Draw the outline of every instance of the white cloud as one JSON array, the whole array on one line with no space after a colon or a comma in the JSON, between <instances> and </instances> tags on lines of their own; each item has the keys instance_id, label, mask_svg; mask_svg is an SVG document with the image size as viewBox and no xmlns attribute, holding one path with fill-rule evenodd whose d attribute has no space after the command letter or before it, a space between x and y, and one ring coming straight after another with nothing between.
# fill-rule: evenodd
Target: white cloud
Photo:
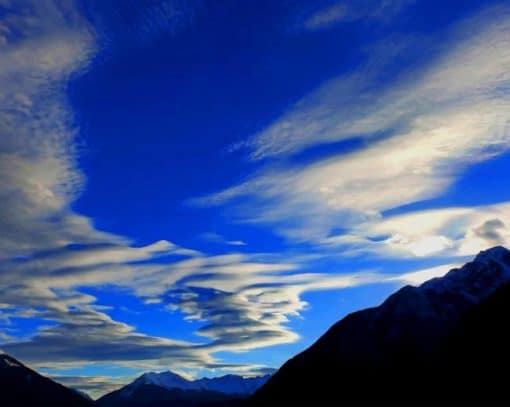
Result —
<instances>
[{"instance_id":1,"label":"white cloud","mask_svg":"<svg viewBox=\"0 0 510 407\"><path fill-rule=\"evenodd\" d=\"M322 241L336 228L349 229L363 223L374 224L388 210L408 204L438 197L450 187L468 166L492 158L509 150L510 136L508 114L510 110L510 45L510 8L502 6L485 11L449 30L441 52L428 66L418 68L387 84L379 85L373 72L332 80L297 104L291 111L252 139L253 158L267 158L292 154L314 145L361 137L367 139L363 146L353 151L318 160L305 166L273 167L265 170L239 185L195 201L200 204L213 205L229 202L238 203L237 220L273 225L280 234L296 240ZM449 245L440 235L427 237L425 241L414 240L407 244L418 254L424 254Z\"/></svg>"},{"instance_id":2,"label":"white cloud","mask_svg":"<svg viewBox=\"0 0 510 407\"><path fill-rule=\"evenodd\" d=\"M93 38L85 22L74 9L72 1L57 7L53 1L28 1L23 3L6 1L1 19L5 40L1 50L0 69L0 176L0 225L2 232L0 239L0 258L17 255L23 255L37 249L46 249L67 244L78 240L85 242L104 239L118 241L116 237L95 230L88 219L72 213L68 208L69 204L81 190L84 179L75 164L74 129L72 117L65 102L63 84L73 74L84 69L93 52Z\"/></svg>"},{"instance_id":3,"label":"white cloud","mask_svg":"<svg viewBox=\"0 0 510 407\"><path fill-rule=\"evenodd\" d=\"M297 103L287 114L254 137L251 145L255 159L295 153L312 145L333 142L358 137L370 137L382 131L391 131L392 136L415 131L429 131L440 126L446 120L458 130L463 130L461 121L473 112L470 106L485 107L483 111L499 110L489 118L479 115L470 119L484 127L491 127L492 132L500 134L508 131L505 114L508 103L508 93L504 91L509 80L508 67L510 59L508 48L509 20L509 7L502 6L483 12L435 38L427 39L416 38L409 46L423 48L423 53L431 53L429 66L422 66L390 82L382 83L379 74L381 59L386 62L377 47L373 52L372 59L354 74L330 80ZM438 42L444 45L436 48L431 46L430 42Z\"/></svg>"},{"instance_id":4,"label":"white cloud","mask_svg":"<svg viewBox=\"0 0 510 407\"><path fill-rule=\"evenodd\" d=\"M307 29L313 30L317 29L326 28L337 22L344 20L347 16L348 11L346 5L342 3L338 3L330 6L324 9L318 11L312 15L306 20L304 24Z\"/></svg>"},{"instance_id":5,"label":"white cloud","mask_svg":"<svg viewBox=\"0 0 510 407\"><path fill-rule=\"evenodd\" d=\"M316 11L312 15L308 17L304 23L304 27L309 30L316 30L329 28L335 24L345 22L350 22L358 20L365 20L377 21L386 23L390 21L400 12L402 8L414 2L414 0L364 0L355 2L343 1L338 1Z\"/></svg>"},{"instance_id":6,"label":"white cloud","mask_svg":"<svg viewBox=\"0 0 510 407\"><path fill-rule=\"evenodd\" d=\"M304 292L346 288L369 283L385 281L385 277L374 273L330 274L297 272L295 264L253 263L250 259L247 254L243 259L228 258L234 263L225 262L226 258L222 259L218 267L216 258L201 259L201 265L195 262L192 269L188 269L188 276L172 284L173 289L164 295L171 309L181 309L189 318L208 322L205 326L199 329L198 333L213 340L208 346L214 352L229 350L236 351L296 341L299 337L289 328L285 326L290 317L298 316L307 305L301 298Z\"/></svg>"},{"instance_id":7,"label":"white cloud","mask_svg":"<svg viewBox=\"0 0 510 407\"><path fill-rule=\"evenodd\" d=\"M95 50L94 37L87 21L82 18L75 3L46 0L24 2L3 0L0 21L1 42L0 75L0 194L0 266L2 321L7 324L14 318L36 318L43 323L35 336L28 338L3 333L4 349L30 362L75 363L97 360L154 360L166 356L197 365L214 361L206 352L198 349L190 350L191 344L141 334L129 325L112 320L96 302L96 297L79 292L79 287L106 284L127 284L135 272L149 272L153 266L135 263L166 255L195 256L199 253L181 248L167 241L160 241L144 247L134 247L123 237L97 230L89 219L72 211L70 205L83 189L84 178L76 165L76 130L72 115L66 101L66 84L69 78L85 69ZM116 345L108 350L108 343Z\"/></svg>"},{"instance_id":8,"label":"white cloud","mask_svg":"<svg viewBox=\"0 0 510 407\"><path fill-rule=\"evenodd\" d=\"M214 232L209 232L205 233L203 233L200 237L204 240L208 241L209 242L228 245L233 246L246 246L245 242L241 240L230 240L219 234Z\"/></svg>"},{"instance_id":9,"label":"white cloud","mask_svg":"<svg viewBox=\"0 0 510 407\"><path fill-rule=\"evenodd\" d=\"M498 245L510 246L510 231L507 225L510 225L510 202L501 204L452 208L410 212L404 214L387 217L359 225L351 229L348 236L342 235L328 237L321 242L325 245L344 249L346 254L354 255L364 253L371 253L385 257L413 257L436 256L448 257L471 256L486 248Z\"/></svg>"}]
</instances>

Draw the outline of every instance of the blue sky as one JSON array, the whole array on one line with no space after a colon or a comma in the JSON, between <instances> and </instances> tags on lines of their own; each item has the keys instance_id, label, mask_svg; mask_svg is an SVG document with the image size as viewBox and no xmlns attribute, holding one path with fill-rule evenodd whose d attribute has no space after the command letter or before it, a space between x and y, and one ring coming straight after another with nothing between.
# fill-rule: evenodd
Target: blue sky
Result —
<instances>
[{"instance_id":1,"label":"blue sky","mask_svg":"<svg viewBox=\"0 0 510 407\"><path fill-rule=\"evenodd\" d=\"M510 5L508 1L331 0L325 1L58 1L2 0L0 8L0 348L66 383L98 395L145 371L170 369L187 375L256 374L275 368L318 338L334 322L351 311L377 304L402 284L418 284L462 263L483 249L510 242L510 151Z\"/></svg>"}]
</instances>

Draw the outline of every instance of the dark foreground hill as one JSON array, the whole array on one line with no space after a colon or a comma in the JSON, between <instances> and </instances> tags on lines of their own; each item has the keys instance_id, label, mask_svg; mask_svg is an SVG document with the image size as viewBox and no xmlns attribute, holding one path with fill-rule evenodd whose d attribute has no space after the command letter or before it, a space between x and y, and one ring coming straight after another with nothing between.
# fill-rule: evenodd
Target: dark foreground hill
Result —
<instances>
[{"instance_id":1,"label":"dark foreground hill","mask_svg":"<svg viewBox=\"0 0 510 407\"><path fill-rule=\"evenodd\" d=\"M0 354L0 406L18 406L22 407L33 406L69 406L84 407L94 405L93 401L86 398L77 392L51 380L30 369L12 357L6 354Z\"/></svg>"},{"instance_id":2,"label":"dark foreground hill","mask_svg":"<svg viewBox=\"0 0 510 407\"><path fill-rule=\"evenodd\" d=\"M149 384L143 384L135 389L128 395L123 394L121 389L110 393L97 400L97 404L102 407L147 407L151 406L166 407L228 407L232 406L235 407L241 405L241 399L223 393L207 391L185 390L175 388L169 389L160 386Z\"/></svg>"},{"instance_id":3,"label":"dark foreground hill","mask_svg":"<svg viewBox=\"0 0 510 407\"><path fill-rule=\"evenodd\" d=\"M508 386L508 373L510 358L510 252L501 246L479 254L473 261L441 278L431 280L418 287L406 286L391 296L380 306L351 314L336 324L310 348L286 362L279 370L250 400L250 406L297 405L452 405L486 405L491 404L510 405L510 393Z\"/></svg>"}]
</instances>

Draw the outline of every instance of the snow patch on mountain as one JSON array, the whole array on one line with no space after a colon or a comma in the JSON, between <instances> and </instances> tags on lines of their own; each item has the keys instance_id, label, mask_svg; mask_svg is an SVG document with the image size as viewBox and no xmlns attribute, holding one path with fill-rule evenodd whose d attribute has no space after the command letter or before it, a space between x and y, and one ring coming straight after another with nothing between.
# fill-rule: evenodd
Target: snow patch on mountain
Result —
<instances>
[{"instance_id":1,"label":"snow patch on mountain","mask_svg":"<svg viewBox=\"0 0 510 407\"><path fill-rule=\"evenodd\" d=\"M399 318L409 318L433 321L443 324L450 324L457 320L467 309L485 299L506 283L510 282L510 251L500 246L480 252L471 263L470 262L459 268L452 269L444 276L429 280L419 286L406 286L389 297L380 307L376 317L382 313L388 315Z\"/></svg>"},{"instance_id":2,"label":"snow patch on mountain","mask_svg":"<svg viewBox=\"0 0 510 407\"><path fill-rule=\"evenodd\" d=\"M473 303L477 303L486 298L505 283L510 281L510 251L503 247L499 246L480 252L473 261L466 264L459 269L454 269L450 271L442 278L437 278L427 281L419 287L421 290L438 293L436 294L454 293Z\"/></svg>"},{"instance_id":3,"label":"snow patch on mountain","mask_svg":"<svg viewBox=\"0 0 510 407\"><path fill-rule=\"evenodd\" d=\"M122 392L122 396L130 396L136 388L142 385L153 385L169 389L178 389L188 391L212 391L232 395L250 396L260 387L268 381L271 375L258 376L254 377L246 377L235 375L227 375L219 377L209 378L203 378L196 380L189 380L177 374L169 371L159 373L151 372L143 374L132 383L124 388Z\"/></svg>"},{"instance_id":4,"label":"snow patch on mountain","mask_svg":"<svg viewBox=\"0 0 510 407\"><path fill-rule=\"evenodd\" d=\"M184 390L196 390L197 387L193 381L190 381L179 375L169 371L164 372L160 373L149 372L144 374L134 382L141 384L149 384L156 385L161 387L170 388L178 388Z\"/></svg>"},{"instance_id":5,"label":"snow patch on mountain","mask_svg":"<svg viewBox=\"0 0 510 407\"><path fill-rule=\"evenodd\" d=\"M22 367L22 365L15 360L15 359L4 353L3 353L1 354L0 355L0 368L18 367Z\"/></svg>"}]
</instances>

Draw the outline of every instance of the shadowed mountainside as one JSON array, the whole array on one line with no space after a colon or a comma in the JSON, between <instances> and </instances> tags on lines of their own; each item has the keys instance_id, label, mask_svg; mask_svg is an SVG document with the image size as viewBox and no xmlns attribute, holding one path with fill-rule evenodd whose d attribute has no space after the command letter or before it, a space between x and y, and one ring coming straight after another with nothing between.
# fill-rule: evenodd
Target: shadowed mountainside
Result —
<instances>
[{"instance_id":1,"label":"shadowed mountainside","mask_svg":"<svg viewBox=\"0 0 510 407\"><path fill-rule=\"evenodd\" d=\"M392 294L381 306L352 313L334 325L311 347L286 362L272 378L250 399L249 406L284 405L341 405L368 404L372 405L417 404L435 405L446 404L499 404L510 399L506 391L505 373L510 356L509 336L507 328L510 312L510 252L503 247L496 247L479 254L474 261L451 271L443 277L431 280L418 287L407 286Z\"/></svg>"},{"instance_id":2,"label":"shadowed mountainside","mask_svg":"<svg viewBox=\"0 0 510 407\"><path fill-rule=\"evenodd\" d=\"M3 406L73 406L82 407L95 405L93 401L84 397L77 392L51 380L30 369L9 355L4 354L0 354L0 405Z\"/></svg>"},{"instance_id":3,"label":"shadowed mountainside","mask_svg":"<svg viewBox=\"0 0 510 407\"><path fill-rule=\"evenodd\" d=\"M128 395L123 395L121 389L108 394L95 401L101 407L118 407L122 406L133 407L151 406L166 407L203 407L238 406L242 403L240 398L222 393L209 391L185 390L175 388L169 389L159 386L151 384L144 384L139 386Z\"/></svg>"}]
</instances>

